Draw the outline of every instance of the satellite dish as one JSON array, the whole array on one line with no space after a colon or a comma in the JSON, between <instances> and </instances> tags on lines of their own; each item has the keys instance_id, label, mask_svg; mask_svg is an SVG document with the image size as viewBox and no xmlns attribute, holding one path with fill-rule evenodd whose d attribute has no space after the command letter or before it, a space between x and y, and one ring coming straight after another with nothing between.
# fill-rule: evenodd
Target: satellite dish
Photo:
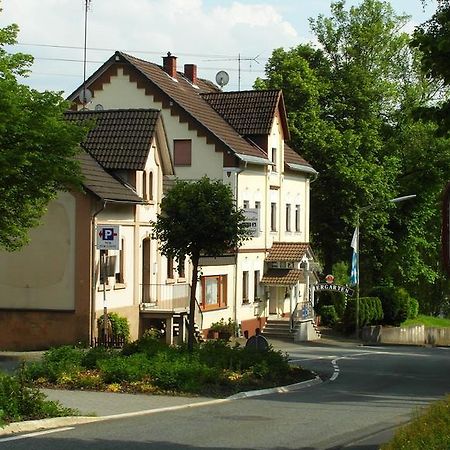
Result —
<instances>
[{"instance_id":1,"label":"satellite dish","mask_svg":"<svg viewBox=\"0 0 450 450\"><path fill-rule=\"evenodd\" d=\"M90 102L92 99L92 93L89 89L85 88L83 88L80 93L79 98L82 104L86 104Z\"/></svg>"},{"instance_id":2,"label":"satellite dish","mask_svg":"<svg viewBox=\"0 0 450 450\"><path fill-rule=\"evenodd\" d=\"M94 109L97 111L101 111L105 109L104 108L102 104L97 104Z\"/></svg>"},{"instance_id":3,"label":"satellite dish","mask_svg":"<svg viewBox=\"0 0 450 450\"><path fill-rule=\"evenodd\" d=\"M223 88L223 86L227 85L229 81L229 76L227 72L223 71L219 71L216 75L216 81L218 85L222 88Z\"/></svg>"}]
</instances>

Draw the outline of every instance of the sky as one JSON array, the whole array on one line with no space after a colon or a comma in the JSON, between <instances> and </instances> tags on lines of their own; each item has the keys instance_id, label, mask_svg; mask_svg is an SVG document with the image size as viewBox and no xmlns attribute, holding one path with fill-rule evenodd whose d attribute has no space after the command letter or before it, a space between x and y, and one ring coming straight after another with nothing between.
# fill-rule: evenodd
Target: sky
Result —
<instances>
[{"instance_id":1,"label":"sky","mask_svg":"<svg viewBox=\"0 0 450 450\"><path fill-rule=\"evenodd\" d=\"M255 78L264 76L264 67L273 50L280 47L288 49L301 43L314 42L314 38L310 31L308 19L330 14L330 0L238 0L234 1L216 0L89 0L89 10L87 16L87 77L91 74L117 50L124 51L137 57L162 65L162 56L170 52L177 57L177 66L181 71L184 64L192 63L198 65L198 76L214 81L217 72L223 70L228 73L230 80L224 91L251 89ZM63 95L68 95L83 83L83 68L85 16L85 0L0 0L0 28L15 22L19 25L18 45L6 48L10 52L22 52L32 54L35 58L31 75L23 82L38 90L62 91ZM420 0L391 0L391 4L397 13L412 16L405 29L409 32L432 15L435 8L435 1L429 1L425 11ZM359 4L359 0L346 0L347 7Z\"/></svg>"}]
</instances>

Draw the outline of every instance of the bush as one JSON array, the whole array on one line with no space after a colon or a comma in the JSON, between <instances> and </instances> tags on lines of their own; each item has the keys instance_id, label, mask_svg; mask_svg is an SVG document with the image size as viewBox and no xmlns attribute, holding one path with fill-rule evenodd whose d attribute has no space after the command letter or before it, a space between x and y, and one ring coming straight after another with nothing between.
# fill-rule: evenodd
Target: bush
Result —
<instances>
[{"instance_id":1,"label":"bush","mask_svg":"<svg viewBox=\"0 0 450 450\"><path fill-rule=\"evenodd\" d=\"M79 348L71 346L63 346L58 348L53 348L44 353L42 361L38 363L32 363L25 366L24 370L24 374L28 379L33 380L40 378L44 378L51 383L55 383L62 376L71 376L82 371L82 362L85 352L85 351Z\"/></svg>"},{"instance_id":2,"label":"bush","mask_svg":"<svg viewBox=\"0 0 450 450\"><path fill-rule=\"evenodd\" d=\"M398 326L408 318L410 301L410 296L406 290L402 288L390 287L377 287L371 290L371 295L378 297L381 301L384 315L383 324Z\"/></svg>"},{"instance_id":3,"label":"bush","mask_svg":"<svg viewBox=\"0 0 450 450\"><path fill-rule=\"evenodd\" d=\"M165 351L167 348L166 344L160 340L160 335L158 331L154 329L149 329L144 332L143 336L139 339L130 343L128 343L123 347L122 352L123 356L128 356L137 353L145 353L149 357L153 356L161 351Z\"/></svg>"},{"instance_id":4,"label":"bush","mask_svg":"<svg viewBox=\"0 0 450 450\"><path fill-rule=\"evenodd\" d=\"M412 297L410 297L409 302L408 315L408 319L413 319L417 318L419 311L419 304L418 300Z\"/></svg>"},{"instance_id":5,"label":"bush","mask_svg":"<svg viewBox=\"0 0 450 450\"><path fill-rule=\"evenodd\" d=\"M45 395L37 389L26 386L24 380L20 374L17 376L10 376L0 373L0 426L11 422L27 420L33 420L51 417L55 417L72 415L76 415L76 411L71 409L62 407L58 402L49 401L45 399Z\"/></svg>"},{"instance_id":6,"label":"bush","mask_svg":"<svg viewBox=\"0 0 450 450\"><path fill-rule=\"evenodd\" d=\"M129 327L129 323L127 318L119 316L117 313L111 312L108 315L108 320L110 321L111 325L112 334L114 338L123 338L127 342L129 338L130 334ZM104 316L102 314L97 320L97 325L99 329L102 329L103 327Z\"/></svg>"},{"instance_id":7,"label":"bush","mask_svg":"<svg viewBox=\"0 0 450 450\"><path fill-rule=\"evenodd\" d=\"M383 320L383 312L380 299L376 297L359 297L359 323L360 327L378 324ZM356 298L349 298L347 304L343 320L344 327L347 332L351 332L355 330L356 324Z\"/></svg>"},{"instance_id":8,"label":"bush","mask_svg":"<svg viewBox=\"0 0 450 450\"><path fill-rule=\"evenodd\" d=\"M210 330L224 333L228 333L233 336L235 336L237 332L238 328L237 323L230 318L226 321L222 318L221 317L220 321L212 323L210 327Z\"/></svg>"},{"instance_id":9,"label":"bush","mask_svg":"<svg viewBox=\"0 0 450 450\"><path fill-rule=\"evenodd\" d=\"M335 324L338 320L338 316L336 312L335 307L332 305L323 305L320 309L320 311L321 323L326 326L334 326Z\"/></svg>"}]
</instances>

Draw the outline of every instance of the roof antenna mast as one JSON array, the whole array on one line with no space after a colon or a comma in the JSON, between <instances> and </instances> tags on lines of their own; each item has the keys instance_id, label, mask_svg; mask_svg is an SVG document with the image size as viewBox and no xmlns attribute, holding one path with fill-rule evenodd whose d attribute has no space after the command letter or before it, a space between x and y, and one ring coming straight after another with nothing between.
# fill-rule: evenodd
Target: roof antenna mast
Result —
<instances>
[{"instance_id":1,"label":"roof antenna mast","mask_svg":"<svg viewBox=\"0 0 450 450\"><path fill-rule=\"evenodd\" d=\"M84 18L84 44L83 51L84 49L83 62L83 85L82 92L80 96L80 99L82 103L85 109L86 104L90 101L89 94L86 88L86 76L87 54L87 30L88 16L88 12L90 5L91 0L84 0L85 5Z\"/></svg>"}]
</instances>

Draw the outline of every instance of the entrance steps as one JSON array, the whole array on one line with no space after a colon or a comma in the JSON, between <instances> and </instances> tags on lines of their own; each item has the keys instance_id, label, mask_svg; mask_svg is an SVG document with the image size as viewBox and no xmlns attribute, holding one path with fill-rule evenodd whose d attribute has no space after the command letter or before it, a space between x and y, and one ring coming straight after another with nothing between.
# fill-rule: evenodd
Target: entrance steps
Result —
<instances>
[{"instance_id":1,"label":"entrance steps","mask_svg":"<svg viewBox=\"0 0 450 450\"><path fill-rule=\"evenodd\" d=\"M290 330L290 320L286 318L272 318L269 316L262 331L262 335L268 339L272 339L292 341L297 341L297 335L301 334L302 336L301 340L316 340L321 338L321 333L314 320L310 319L299 322L297 322L293 331ZM306 326L310 331L303 333L299 333L300 328Z\"/></svg>"}]
</instances>

